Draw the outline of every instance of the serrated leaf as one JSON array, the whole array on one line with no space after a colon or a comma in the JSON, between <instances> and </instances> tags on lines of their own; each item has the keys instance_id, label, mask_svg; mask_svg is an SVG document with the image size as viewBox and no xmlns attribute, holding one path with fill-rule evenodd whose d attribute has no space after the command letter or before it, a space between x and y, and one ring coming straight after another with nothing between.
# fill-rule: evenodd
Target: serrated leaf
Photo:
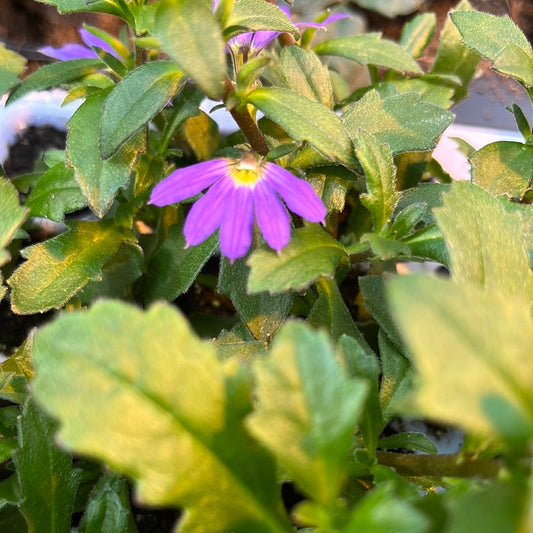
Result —
<instances>
[{"instance_id":1,"label":"serrated leaf","mask_svg":"<svg viewBox=\"0 0 533 533\"><path fill-rule=\"evenodd\" d=\"M508 44L514 45L523 51L528 57L533 58L533 51L527 39L515 23L507 16L498 17L490 14L476 11L458 11L451 14L451 19L461 34L463 43L477 52L484 57L494 62L494 60Z\"/></svg>"},{"instance_id":2,"label":"serrated leaf","mask_svg":"<svg viewBox=\"0 0 533 533\"><path fill-rule=\"evenodd\" d=\"M26 206L30 208L32 216L45 217L57 222L61 222L64 218L65 214L76 211L85 207L87 203L78 183L75 178L74 170L63 163L59 163L48 170L41 176L35 186L26 200Z\"/></svg>"},{"instance_id":3,"label":"serrated leaf","mask_svg":"<svg viewBox=\"0 0 533 533\"><path fill-rule=\"evenodd\" d=\"M520 296L490 292L482 288L434 278L405 276L390 281L389 299L393 315L409 346L421 383L416 399L418 410L433 419L456 425L474 433L496 437L500 436L488 417L489 402L493 397L519 418L520 422L507 429L507 437L516 435L529 436L533 433L533 394L530 386L533 381L533 363L529 355L533 344L533 324L528 303Z\"/></svg>"},{"instance_id":4,"label":"serrated leaf","mask_svg":"<svg viewBox=\"0 0 533 533\"><path fill-rule=\"evenodd\" d=\"M161 42L163 49L200 88L206 95L215 100L221 99L224 91L224 80L226 72L226 64L224 50L225 46L221 30L208 4L197 0L161 0L155 14L154 32Z\"/></svg>"},{"instance_id":5,"label":"serrated leaf","mask_svg":"<svg viewBox=\"0 0 533 533\"><path fill-rule=\"evenodd\" d=\"M244 28L249 31L266 30L290 33L297 37L298 29L293 25L285 14L276 6L262 0L240 0L235 3L226 23L226 33L236 28L240 29ZM234 33L232 32L225 37L229 37Z\"/></svg>"},{"instance_id":6,"label":"serrated leaf","mask_svg":"<svg viewBox=\"0 0 533 533\"><path fill-rule=\"evenodd\" d=\"M219 292L229 295L243 322L256 340L269 341L280 328L289 312L293 301L293 296L290 292L274 295L264 292L249 295L243 282L248 278L250 269L246 266L245 259L238 260L231 264L227 258L222 258L218 287Z\"/></svg>"},{"instance_id":7,"label":"serrated leaf","mask_svg":"<svg viewBox=\"0 0 533 533\"><path fill-rule=\"evenodd\" d=\"M59 13L71 13L81 11L86 12L90 12L94 11L97 12L113 14L120 17L122 14L121 10L114 4L110 3L106 0L53 0L38 0L42 3L52 5L57 7Z\"/></svg>"},{"instance_id":8,"label":"serrated leaf","mask_svg":"<svg viewBox=\"0 0 533 533\"><path fill-rule=\"evenodd\" d=\"M25 207L20 206L17 192L14 186L7 180L0 177L0 266L4 264L10 260L10 253L5 249L13 239L18 229L27 217L28 211Z\"/></svg>"},{"instance_id":9,"label":"serrated leaf","mask_svg":"<svg viewBox=\"0 0 533 533\"><path fill-rule=\"evenodd\" d=\"M520 217L506 211L499 201L486 191L468 182L455 182L451 188L451 192L443 196L443 206L434 210L437 221L446 242L450 258L450 268L453 279L461 284L473 284L491 291L512 296L519 296L533 302L533 274L530 269L524 241Z\"/></svg>"},{"instance_id":10,"label":"serrated leaf","mask_svg":"<svg viewBox=\"0 0 533 533\"><path fill-rule=\"evenodd\" d=\"M354 159L352 143L344 128L341 119L332 111L321 104L302 95L295 91L282 88L266 87L256 89L249 93L246 99L265 114L269 118L283 127L294 140L301 141L307 141L324 156L333 161L337 161L348 166L354 166Z\"/></svg>"},{"instance_id":11,"label":"serrated leaf","mask_svg":"<svg viewBox=\"0 0 533 533\"><path fill-rule=\"evenodd\" d=\"M101 218L110 207L119 189L127 185L139 152L144 151L145 142L142 135L138 135L125 144L109 159L102 161L99 154L99 148L100 124L102 115L102 107L109 91L102 90L87 97L85 101L76 111L68 122L67 151L67 163L74 167L76 178L89 205L96 215Z\"/></svg>"},{"instance_id":12,"label":"serrated leaf","mask_svg":"<svg viewBox=\"0 0 533 533\"><path fill-rule=\"evenodd\" d=\"M486 145L469 156L472 167L472 181L480 187L495 195L505 194L516 197L521 196L527 188L533 174L533 147L522 143L507 141L500 141Z\"/></svg>"},{"instance_id":13,"label":"serrated leaf","mask_svg":"<svg viewBox=\"0 0 533 533\"><path fill-rule=\"evenodd\" d=\"M392 41L382 38L381 33L365 33L365 34L341 37L321 42L314 47L313 51L319 55L328 55L337 56L352 60L363 65L373 65L390 69L394 71L417 74L422 74L422 71L413 57L398 44Z\"/></svg>"},{"instance_id":14,"label":"serrated leaf","mask_svg":"<svg viewBox=\"0 0 533 533\"><path fill-rule=\"evenodd\" d=\"M59 86L65 83L79 79L92 73L104 65L100 59L76 59L74 60L57 62L43 66L25 78L23 82L11 93L7 101L7 104L14 102L30 92L44 90Z\"/></svg>"},{"instance_id":15,"label":"serrated leaf","mask_svg":"<svg viewBox=\"0 0 533 533\"><path fill-rule=\"evenodd\" d=\"M279 459L290 476L305 493L325 507L335 502L345 476L346 461L351 448L353 431L367 392L364 382L346 376L336 361L333 347L324 333L313 331L301 324L293 322L287 324L277 336L268 359L255 363L257 386L256 391L260 407L248 420L248 426L256 437L270 449Z\"/></svg>"},{"instance_id":16,"label":"serrated leaf","mask_svg":"<svg viewBox=\"0 0 533 533\"><path fill-rule=\"evenodd\" d=\"M388 146L379 142L377 138L362 130L357 134L356 149L357 157L363 168L366 176L366 186L367 192L360 196L361 203L369 210L372 215L374 223L374 231L379 234L390 221L398 195L396 191L396 170L391 151Z\"/></svg>"},{"instance_id":17,"label":"serrated leaf","mask_svg":"<svg viewBox=\"0 0 533 533\"><path fill-rule=\"evenodd\" d=\"M196 337L181 314L169 305L155 305L146 312L116 301L100 301L87 311L68 313L41 329L35 337L34 356L37 376L33 388L35 395L61 423L58 439L75 451L101 460L136 480L137 498L150 505L185 507L185 512L177 530L182 533L201 531L248 533L252 530L261 533L289 533L292 529L282 509L272 460L250 437L244 429L243 420L252 408L246 381L235 360L223 362L218 359L213 345ZM117 425L117 412L122 414Z\"/></svg>"},{"instance_id":18,"label":"serrated leaf","mask_svg":"<svg viewBox=\"0 0 533 533\"><path fill-rule=\"evenodd\" d=\"M116 153L120 147L155 116L175 94L183 78L183 74L172 61L155 61L143 65L132 71L114 87L105 100L101 117L99 146L102 158L107 159Z\"/></svg>"},{"instance_id":19,"label":"serrated leaf","mask_svg":"<svg viewBox=\"0 0 533 533\"><path fill-rule=\"evenodd\" d=\"M67 223L69 231L49 240L25 249L22 255L28 259L9 278L8 283L12 288L12 309L19 314L28 314L42 312L52 308L59 308L64 304L91 280L100 279L102 267L117 251L121 243L133 240L133 234L116 226L112 220L97 222L74 221Z\"/></svg>"},{"instance_id":20,"label":"serrated leaf","mask_svg":"<svg viewBox=\"0 0 533 533\"><path fill-rule=\"evenodd\" d=\"M10 89L19 83L19 75L22 74L26 66L26 59L20 55L8 49L0 42L0 95L7 93Z\"/></svg>"},{"instance_id":21,"label":"serrated leaf","mask_svg":"<svg viewBox=\"0 0 533 533\"><path fill-rule=\"evenodd\" d=\"M78 528L79 533L100 533L104 532L115 533L133 533L137 532L134 519L131 513L128 490L128 486L125 480L107 472L101 477L89 496L85 511Z\"/></svg>"},{"instance_id":22,"label":"serrated leaf","mask_svg":"<svg viewBox=\"0 0 533 533\"><path fill-rule=\"evenodd\" d=\"M453 115L448 111L420 99L418 95L409 93L383 98L373 89L357 102L349 106L342 116L346 130L356 143L358 133L362 129L373 135L384 144L388 144L393 154L410 151L422 151L429 150L435 147L436 141L453 120Z\"/></svg>"},{"instance_id":23,"label":"serrated leaf","mask_svg":"<svg viewBox=\"0 0 533 533\"><path fill-rule=\"evenodd\" d=\"M336 268L340 262L349 257L344 247L323 230L314 224L295 230L292 234L290 242L279 254L265 247L261 248L253 253L247 263L251 269L248 281L248 290L251 294L266 291L272 293L282 292L290 289L300 290L308 286L323 276L332 278Z\"/></svg>"},{"instance_id":24,"label":"serrated leaf","mask_svg":"<svg viewBox=\"0 0 533 533\"><path fill-rule=\"evenodd\" d=\"M149 264L145 286L145 299L150 303L158 299L173 300L188 290L196 278L201 269L217 248L218 240L215 233L197 246L187 247L183 231L183 222L169 228L169 237L153 255Z\"/></svg>"},{"instance_id":25,"label":"serrated leaf","mask_svg":"<svg viewBox=\"0 0 533 533\"><path fill-rule=\"evenodd\" d=\"M314 52L305 50L298 46L289 46L282 49L280 56L279 62L276 66L275 72L277 85L296 91L308 98L322 104L326 107L331 109L333 104L333 96L330 79L327 67L322 64Z\"/></svg>"},{"instance_id":26,"label":"serrated leaf","mask_svg":"<svg viewBox=\"0 0 533 533\"><path fill-rule=\"evenodd\" d=\"M418 15L405 25L402 31L399 43L412 57L417 58L421 56L433 37L437 23L436 17L434 13L424 13Z\"/></svg>"},{"instance_id":27,"label":"serrated leaf","mask_svg":"<svg viewBox=\"0 0 533 533\"><path fill-rule=\"evenodd\" d=\"M23 496L21 509L28 525L28 533L35 533L43 531L53 533L65 533L70 531L72 512L78 486L81 479L81 470L73 468L71 455L58 449L53 439L56 426L37 406L30 398L24 406L18 426L18 437L19 447L15 455L15 462L21 490Z\"/></svg>"},{"instance_id":28,"label":"serrated leaf","mask_svg":"<svg viewBox=\"0 0 533 533\"><path fill-rule=\"evenodd\" d=\"M533 87L533 53L527 53L532 51L530 50L527 51L513 43L508 43L498 54L495 58L492 65L494 69L501 73L514 78L522 82L527 87Z\"/></svg>"}]
</instances>

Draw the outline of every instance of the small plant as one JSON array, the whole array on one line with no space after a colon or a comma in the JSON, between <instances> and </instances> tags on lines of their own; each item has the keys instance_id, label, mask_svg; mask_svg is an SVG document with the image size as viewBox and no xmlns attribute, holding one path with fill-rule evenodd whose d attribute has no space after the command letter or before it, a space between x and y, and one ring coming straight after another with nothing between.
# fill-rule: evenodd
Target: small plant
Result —
<instances>
[{"instance_id":1,"label":"small plant","mask_svg":"<svg viewBox=\"0 0 533 533\"><path fill-rule=\"evenodd\" d=\"M308 2L303 23L296 9L261 0L45 0L61 13L87 11L113 14L125 22L119 38L87 25L81 31L84 44L43 51L58 59L26 76L24 59L0 46L0 93L9 93L7 105L33 91L66 88L65 102L80 103L69 122L66 149L45 155L46 170L0 181L0 293L16 315L47 315L20 346L6 347L9 357L0 366L0 451L4 465L0 491L0 523L11 531L111 533L137 531L128 493L132 484L135 505L182 510L174 530L184 532L286 533L299 529L328 533L383 532L524 532L533 530L533 336L532 213L533 134L524 114L516 105L511 109L525 142L496 142L470 154L472 181L452 182L430 153L453 118L450 107L464 97L481 56L497 71L520 82L533 98L533 50L511 19L476 12L463 0L445 23L435 60L426 72L418 64L436 29L433 14L419 15L406 25L398 44L375 33L353 34L348 12L328 13L326 1ZM419 418L466 432L460 453L441 455L427 434L390 431L390 422L400 417ZM396 265L405 262L436 261L449 269L450 277L398 275ZM31 243L27 230L36 216L66 225L65 231ZM227 135L210 115L218 108L234 121ZM369 74L367 86L354 85L353 72L365 68ZM282 486L297 492L297 502L282 498Z\"/></svg>"}]
</instances>

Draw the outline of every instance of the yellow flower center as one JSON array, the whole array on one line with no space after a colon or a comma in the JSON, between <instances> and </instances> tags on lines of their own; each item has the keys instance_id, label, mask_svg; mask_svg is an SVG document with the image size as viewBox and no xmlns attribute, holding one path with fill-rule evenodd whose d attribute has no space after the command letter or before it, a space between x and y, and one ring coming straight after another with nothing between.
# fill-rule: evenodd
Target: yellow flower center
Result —
<instances>
[{"instance_id":1,"label":"yellow flower center","mask_svg":"<svg viewBox=\"0 0 533 533\"><path fill-rule=\"evenodd\" d=\"M253 154L249 153L244 155L241 159L236 161L230 170L231 176L237 186L244 186L253 188L258 181L263 177L263 171L256 157Z\"/></svg>"}]
</instances>

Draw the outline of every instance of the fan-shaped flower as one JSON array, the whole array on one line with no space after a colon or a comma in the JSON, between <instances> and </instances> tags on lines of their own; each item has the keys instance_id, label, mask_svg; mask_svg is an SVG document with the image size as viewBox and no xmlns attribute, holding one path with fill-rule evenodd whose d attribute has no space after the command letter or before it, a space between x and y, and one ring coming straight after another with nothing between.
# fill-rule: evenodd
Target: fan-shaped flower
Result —
<instances>
[{"instance_id":1,"label":"fan-shaped flower","mask_svg":"<svg viewBox=\"0 0 533 533\"><path fill-rule=\"evenodd\" d=\"M80 28L78 32L84 44L70 43L58 48L47 46L40 49L40 52L53 58L61 61L65 61L79 59L91 59L100 57L92 47L100 48L119 59L119 55L105 40L95 35L84 28Z\"/></svg>"},{"instance_id":2,"label":"fan-shaped flower","mask_svg":"<svg viewBox=\"0 0 533 533\"><path fill-rule=\"evenodd\" d=\"M251 244L254 216L265 240L270 247L279 252L290 241L290 218L280 198L292 212L312 222L324 222L326 209L310 184L274 163L261 161L253 153L247 153L240 159L220 158L176 170L153 189L149 203L158 206L173 204L194 196L209 187L208 191L191 207L184 224L184 234L188 246L199 244L220 227L220 251L232 261L246 254Z\"/></svg>"}]
</instances>

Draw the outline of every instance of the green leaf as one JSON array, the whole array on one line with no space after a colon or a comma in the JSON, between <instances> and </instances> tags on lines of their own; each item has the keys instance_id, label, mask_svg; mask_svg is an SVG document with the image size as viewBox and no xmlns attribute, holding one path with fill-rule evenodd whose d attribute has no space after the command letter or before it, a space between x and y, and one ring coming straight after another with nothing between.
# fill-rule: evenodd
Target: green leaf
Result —
<instances>
[{"instance_id":1,"label":"green leaf","mask_svg":"<svg viewBox=\"0 0 533 533\"><path fill-rule=\"evenodd\" d=\"M383 450L387 450L404 448L410 450L420 451L426 453L434 454L438 451L436 447L427 436L422 433L408 432L400 433L379 439L378 447Z\"/></svg>"},{"instance_id":2,"label":"green leaf","mask_svg":"<svg viewBox=\"0 0 533 533\"><path fill-rule=\"evenodd\" d=\"M457 101L467 96L468 86L474 75L479 61L479 57L475 52L464 45L461 41L461 36L457 28L448 16L440 36L437 54L431 70L431 74L457 77L460 81L461 85L455 89L455 93L454 100ZM466 0L462 0L455 8L458 12L466 12L473 11L470 3Z\"/></svg>"},{"instance_id":3,"label":"green leaf","mask_svg":"<svg viewBox=\"0 0 533 533\"><path fill-rule=\"evenodd\" d=\"M448 111L420 99L418 95L409 93L383 98L373 89L357 102L349 106L342 116L346 130L353 140L357 143L357 137L361 129L373 135L384 144L388 144L393 154L410 151L423 151L432 149L436 146L436 141L453 120L453 115Z\"/></svg>"},{"instance_id":4,"label":"green leaf","mask_svg":"<svg viewBox=\"0 0 533 533\"><path fill-rule=\"evenodd\" d=\"M383 144L375 137L361 130L357 136L356 147L356 152L358 159L366 174L366 183L367 193L360 195L361 203L371 212L374 222L374 232L380 233L390 221L398 196L396 192L396 170L391 151L387 145Z\"/></svg>"},{"instance_id":5,"label":"green leaf","mask_svg":"<svg viewBox=\"0 0 533 533\"><path fill-rule=\"evenodd\" d=\"M62 306L91 280L100 279L103 266L117 251L121 243L134 240L131 233L115 225L113 221L98 222L75 221L67 223L69 231L49 240L25 249L21 254L27 259L7 281L12 288L12 309L19 314L28 314L41 312Z\"/></svg>"},{"instance_id":6,"label":"green leaf","mask_svg":"<svg viewBox=\"0 0 533 533\"><path fill-rule=\"evenodd\" d=\"M501 73L514 78L522 82L527 87L533 87L533 59L531 50L527 51L513 43L508 43L498 54L495 58L492 66L496 70Z\"/></svg>"},{"instance_id":7,"label":"green leaf","mask_svg":"<svg viewBox=\"0 0 533 533\"><path fill-rule=\"evenodd\" d=\"M218 359L213 345L196 337L181 314L169 305L155 305L146 312L116 301L100 301L89 310L66 314L37 332L34 345L34 358L37 376L33 389L36 396L61 423L58 438L76 452L98 459L135 480L138 500L150 505L185 507L185 512L177 530L183 533L198 531L234 531L238 533L290 533L292 529L282 509L272 458L250 438L243 425L243 420L252 409L246 378L235 360L223 362ZM117 412L122 414L117 425Z\"/></svg>"},{"instance_id":8,"label":"green leaf","mask_svg":"<svg viewBox=\"0 0 533 533\"><path fill-rule=\"evenodd\" d=\"M443 196L443 207L435 209L437 221L446 242L450 258L450 268L453 279L460 283L474 284L488 290L505 294L511 296L516 295L533 302L533 274L530 269L522 232L522 223L518 215L509 213L496 198L482 189L467 182L455 182L451 188L451 192Z\"/></svg>"},{"instance_id":9,"label":"green leaf","mask_svg":"<svg viewBox=\"0 0 533 533\"><path fill-rule=\"evenodd\" d=\"M253 253L248 261L251 270L248 280L248 292L253 293L267 291L271 293L283 292L289 289L301 290L316 281L322 276L333 277L336 268L343 259L347 260L348 256L343 246L315 224L295 230L292 235L290 242L279 254L269 248L263 247Z\"/></svg>"},{"instance_id":10,"label":"green leaf","mask_svg":"<svg viewBox=\"0 0 533 533\"><path fill-rule=\"evenodd\" d=\"M7 104L11 103L29 93L35 91L50 89L84 77L96 71L97 69L102 68L103 64L100 59L78 59L67 61L61 61L43 66L28 76L24 80L10 95L7 101Z\"/></svg>"},{"instance_id":11,"label":"green leaf","mask_svg":"<svg viewBox=\"0 0 533 533\"><path fill-rule=\"evenodd\" d=\"M101 279L89 281L76 296L83 305L87 305L99 298L125 298L131 294L131 286L143 273L144 258L143 249L137 244L130 242L124 242L113 257L103 266L101 273Z\"/></svg>"},{"instance_id":12,"label":"green leaf","mask_svg":"<svg viewBox=\"0 0 533 533\"><path fill-rule=\"evenodd\" d=\"M257 386L256 391L260 408L248 418L248 424L254 435L272 451L279 459L289 475L303 491L325 507L335 502L346 475L346 464L352 444L353 431L367 392L364 382L348 378L336 361L333 347L324 333L312 331L300 323L293 322L287 324L277 336L268 359L256 363Z\"/></svg>"},{"instance_id":13,"label":"green leaf","mask_svg":"<svg viewBox=\"0 0 533 533\"><path fill-rule=\"evenodd\" d=\"M169 228L169 237L153 255L149 264L145 286L145 297L147 302L152 302L158 299L173 300L188 290L196 278L201 269L217 248L218 244L217 235L213 234L197 246L187 247L183 231L183 222Z\"/></svg>"},{"instance_id":14,"label":"green leaf","mask_svg":"<svg viewBox=\"0 0 533 533\"><path fill-rule=\"evenodd\" d=\"M162 0L155 14L155 21L154 32L161 42L163 49L198 86L211 98L217 100L223 96L226 71L225 46L220 28L212 13L212 8L206 3L195 0Z\"/></svg>"},{"instance_id":15,"label":"green leaf","mask_svg":"<svg viewBox=\"0 0 533 533\"><path fill-rule=\"evenodd\" d=\"M81 479L81 470L72 468L72 457L67 453L58 449L53 439L56 426L36 405L30 398L24 406L18 426L18 434L19 448L14 456L21 490L23 495L21 509L28 525L28 532L69 533L71 525L71 515L78 486Z\"/></svg>"},{"instance_id":16,"label":"green leaf","mask_svg":"<svg viewBox=\"0 0 533 533\"><path fill-rule=\"evenodd\" d=\"M66 167L64 163L59 163L48 170L42 175L34 188L31 192L26 201L26 206L30 208L32 216L45 217L57 222L63 221L65 214L79 210L86 206L86 201L77 182L72 168Z\"/></svg>"},{"instance_id":17,"label":"green leaf","mask_svg":"<svg viewBox=\"0 0 533 533\"><path fill-rule=\"evenodd\" d=\"M533 173L533 146L511 141L500 141L486 145L470 156L472 167L472 181L477 185L495 195L505 194L516 197L521 196L526 190Z\"/></svg>"},{"instance_id":18,"label":"green leaf","mask_svg":"<svg viewBox=\"0 0 533 533\"><path fill-rule=\"evenodd\" d=\"M372 233L368 233L363 236L362 241L364 243L369 243L375 256L374 258L382 261L392 259L405 259L411 257L411 250L404 242L391 238Z\"/></svg>"},{"instance_id":19,"label":"green leaf","mask_svg":"<svg viewBox=\"0 0 533 533\"><path fill-rule=\"evenodd\" d=\"M300 33L297 28L293 26L288 18L279 8L261 0L238 0L235 3L226 23L225 33L227 38L235 34L234 30L238 28L242 31L244 29L248 31L266 30L290 33L296 36Z\"/></svg>"},{"instance_id":20,"label":"green leaf","mask_svg":"<svg viewBox=\"0 0 533 533\"><path fill-rule=\"evenodd\" d=\"M121 81L114 88L107 97L103 105L100 127L100 152L103 159L107 159L116 153L120 147L155 116L175 94L183 78L183 74L174 63L167 61L156 61L142 65L131 72Z\"/></svg>"},{"instance_id":21,"label":"green leaf","mask_svg":"<svg viewBox=\"0 0 533 533\"><path fill-rule=\"evenodd\" d=\"M113 14L119 16L123 13L120 11L114 3L107 0L94 1L80 0L37 0L42 3L52 5L57 7L59 13L69 13L81 11L86 12L97 12Z\"/></svg>"},{"instance_id":22,"label":"green leaf","mask_svg":"<svg viewBox=\"0 0 533 533\"><path fill-rule=\"evenodd\" d=\"M0 364L0 398L19 404L23 403L27 395L28 382L32 379L34 374L31 354L34 332L32 331L20 347L10 357Z\"/></svg>"},{"instance_id":23,"label":"green leaf","mask_svg":"<svg viewBox=\"0 0 533 533\"><path fill-rule=\"evenodd\" d=\"M468 47L473 49L482 56L492 61L510 44L519 49L527 56L533 59L533 51L527 39L515 23L507 16L498 17L490 14L474 11L459 11L451 14L451 19L461 34L463 43Z\"/></svg>"},{"instance_id":24,"label":"green leaf","mask_svg":"<svg viewBox=\"0 0 533 533\"><path fill-rule=\"evenodd\" d=\"M436 17L434 13L424 13L418 15L405 25L402 31L399 43L405 50L409 54L413 57L417 58L421 56L433 37L437 23Z\"/></svg>"},{"instance_id":25,"label":"green leaf","mask_svg":"<svg viewBox=\"0 0 533 533\"><path fill-rule=\"evenodd\" d=\"M246 264L244 259L238 260L231 264L227 258L222 258L218 288L220 293L229 295L238 313L250 332L256 340L269 341L280 328L291 308L293 297L292 293L288 292L277 295L271 295L267 291L249 295L243 282L248 278L250 269Z\"/></svg>"},{"instance_id":26,"label":"green leaf","mask_svg":"<svg viewBox=\"0 0 533 533\"><path fill-rule=\"evenodd\" d=\"M26 66L26 59L15 52L9 50L0 42L0 95L7 93L10 89L19 83L19 75L22 74Z\"/></svg>"},{"instance_id":27,"label":"green leaf","mask_svg":"<svg viewBox=\"0 0 533 533\"><path fill-rule=\"evenodd\" d=\"M485 410L488 399L496 397L507 407L520 415L520 423L509 429L507 435L530 437L533 433L533 395L531 387L533 380L533 362L529 356L533 342L533 324L528 303L519 295L504 295L487 291L482 288L434 278L405 276L390 281L389 298L394 318L402 331L419 375L421 383L416 402L419 411L432 419L456 425L474 433L496 437L501 429L496 430L489 420Z\"/></svg>"},{"instance_id":28,"label":"green leaf","mask_svg":"<svg viewBox=\"0 0 533 533\"><path fill-rule=\"evenodd\" d=\"M276 79L276 85L298 92L307 98L315 101L331 109L333 104L333 95L328 71L327 67L322 64L314 52L305 50L297 46L289 46L282 49L275 73Z\"/></svg>"},{"instance_id":29,"label":"green leaf","mask_svg":"<svg viewBox=\"0 0 533 533\"><path fill-rule=\"evenodd\" d=\"M328 55L337 56L352 60L363 65L373 65L405 73L422 74L422 71L413 57L398 44L392 41L386 39L382 39L381 33L365 33L365 34L341 37L321 42L312 49L319 55Z\"/></svg>"},{"instance_id":30,"label":"green leaf","mask_svg":"<svg viewBox=\"0 0 533 533\"><path fill-rule=\"evenodd\" d=\"M409 247L413 258L416 258L438 262L445 266L449 266L449 255L441 232L435 223L401 239L401 242Z\"/></svg>"},{"instance_id":31,"label":"green leaf","mask_svg":"<svg viewBox=\"0 0 533 533\"><path fill-rule=\"evenodd\" d=\"M331 110L321 104L302 95L295 91L282 88L266 87L253 90L247 97L247 101L259 109L269 118L283 127L294 140L301 141L307 141L323 155L330 160L339 162L348 166L354 166L354 159L352 143L344 128L341 119Z\"/></svg>"},{"instance_id":32,"label":"green leaf","mask_svg":"<svg viewBox=\"0 0 533 533\"><path fill-rule=\"evenodd\" d=\"M357 0L357 4L362 7L376 12L388 18L394 18L399 15L406 15L412 13L418 6L420 0Z\"/></svg>"},{"instance_id":33,"label":"green leaf","mask_svg":"<svg viewBox=\"0 0 533 533\"><path fill-rule=\"evenodd\" d=\"M137 532L134 519L132 515L129 500L128 487L126 481L110 473L105 473L99 480L97 484L90 494L84 514L78 528L79 533L99 533L103 532L116 533L133 533Z\"/></svg>"},{"instance_id":34,"label":"green leaf","mask_svg":"<svg viewBox=\"0 0 533 533\"><path fill-rule=\"evenodd\" d=\"M99 147L100 125L102 114L102 107L109 91L102 90L87 97L85 101L76 111L68 122L67 151L67 162L74 167L76 179L80 185L83 193L94 213L101 218L109 209L119 189L127 185L139 152L144 150L144 139L142 135L137 136L124 145L109 159L102 161L99 154Z\"/></svg>"},{"instance_id":35,"label":"green leaf","mask_svg":"<svg viewBox=\"0 0 533 533\"><path fill-rule=\"evenodd\" d=\"M10 253L5 249L13 239L17 231L25 220L29 211L20 205L17 192L13 185L7 180L0 177L0 266L4 264L10 260Z\"/></svg>"},{"instance_id":36,"label":"green leaf","mask_svg":"<svg viewBox=\"0 0 533 533\"><path fill-rule=\"evenodd\" d=\"M414 203L407 206L400 211L398 213L390 226L390 234L396 238L402 238L412 234L416 225L420 222L427 210L427 205L424 203Z\"/></svg>"},{"instance_id":37,"label":"green leaf","mask_svg":"<svg viewBox=\"0 0 533 533\"><path fill-rule=\"evenodd\" d=\"M210 159L219 148L221 140L217 123L207 113L200 111L197 116L191 117L187 119L182 128L181 133L188 144L191 148L198 161L204 161Z\"/></svg>"}]
</instances>

